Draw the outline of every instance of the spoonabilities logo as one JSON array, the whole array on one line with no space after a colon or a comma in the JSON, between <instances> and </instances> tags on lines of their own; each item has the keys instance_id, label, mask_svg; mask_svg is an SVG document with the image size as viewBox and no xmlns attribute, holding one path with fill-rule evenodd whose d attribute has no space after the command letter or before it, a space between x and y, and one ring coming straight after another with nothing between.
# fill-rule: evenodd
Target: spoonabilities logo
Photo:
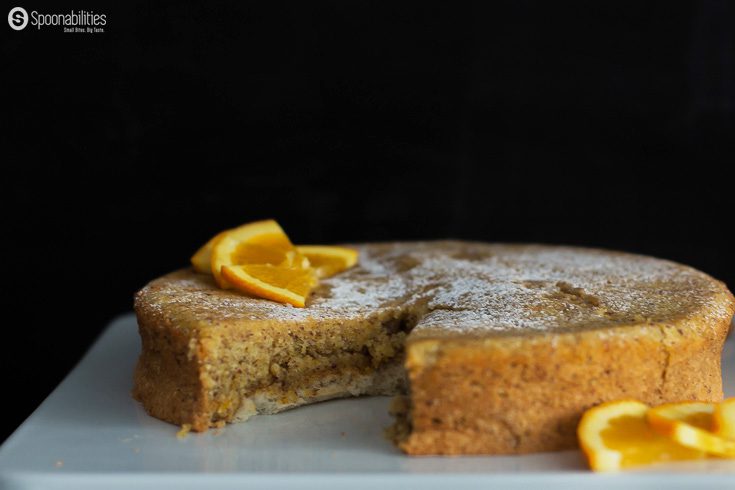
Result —
<instances>
[{"instance_id":1,"label":"spoonabilities logo","mask_svg":"<svg viewBox=\"0 0 735 490\"><path fill-rule=\"evenodd\" d=\"M8 15L8 22L11 28L17 31L24 29L28 25L29 16L27 12L24 8L20 7L16 7L11 9Z\"/></svg>"},{"instance_id":2,"label":"spoonabilities logo","mask_svg":"<svg viewBox=\"0 0 735 490\"><path fill-rule=\"evenodd\" d=\"M104 33L107 22L107 15L84 10L71 10L67 12L55 13L40 13L34 10L29 13L23 8L19 7L12 8L8 15L8 22L11 28L17 31L24 29L29 23L39 30L49 27L55 27L65 33Z\"/></svg>"}]
</instances>

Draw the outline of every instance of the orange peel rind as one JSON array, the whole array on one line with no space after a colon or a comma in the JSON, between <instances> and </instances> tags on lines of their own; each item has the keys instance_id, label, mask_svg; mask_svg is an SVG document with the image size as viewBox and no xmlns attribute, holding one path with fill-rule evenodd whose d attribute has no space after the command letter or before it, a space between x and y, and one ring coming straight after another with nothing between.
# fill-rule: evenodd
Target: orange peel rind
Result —
<instances>
[{"instance_id":1,"label":"orange peel rind","mask_svg":"<svg viewBox=\"0 0 735 490\"><path fill-rule=\"evenodd\" d=\"M226 230L217 234L204 245L198 249L196 253L192 256L190 260L195 271L201 273L210 274L212 273L211 256L215 243L229 230Z\"/></svg>"}]
</instances>

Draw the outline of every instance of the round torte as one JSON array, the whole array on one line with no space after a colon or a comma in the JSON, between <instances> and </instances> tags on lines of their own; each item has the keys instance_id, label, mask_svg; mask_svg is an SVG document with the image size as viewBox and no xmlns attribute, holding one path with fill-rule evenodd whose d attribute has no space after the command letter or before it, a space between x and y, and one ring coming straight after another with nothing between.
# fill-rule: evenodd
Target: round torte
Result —
<instances>
[{"instance_id":1,"label":"round torte","mask_svg":"<svg viewBox=\"0 0 735 490\"><path fill-rule=\"evenodd\" d=\"M151 415L176 424L188 424L197 431L244 419L256 413L273 413L307 403L339 397L370 394L399 395L393 408L397 419L391 433L397 444L409 454L508 454L562 449L575 446L575 426L584 410L601 402L630 397L652 404L682 400L722 400L720 354L735 308L733 297L724 284L695 269L669 261L624 253L572 247L442 241L354 245L361 252L358 266L323 281L302 309L217 288L211 277L186 268L154 280L137 293L135 303L143 349L135 372L134 395Z\"/></svg>"}]
</instances>

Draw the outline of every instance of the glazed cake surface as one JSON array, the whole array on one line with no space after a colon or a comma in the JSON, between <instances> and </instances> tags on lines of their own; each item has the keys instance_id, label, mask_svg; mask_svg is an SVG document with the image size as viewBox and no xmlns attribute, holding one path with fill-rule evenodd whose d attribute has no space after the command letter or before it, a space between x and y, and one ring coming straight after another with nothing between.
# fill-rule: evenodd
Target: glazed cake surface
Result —
<instances>
[{"instance_id":1,"label":"glazed cake surface","mask_svg":"<svg viewBox=\"0 0 735 490\"><path fill-rule=\"evenodd\" d=\"M258 413L272 413L307 403L338 397L367 394L401 394L394 406L397 421L391 436L409 454L525 453L574 447L576 424L584 409L609 399L636 398L651 404L686 399L721 400L720 352L734 311L732 295L723 284L696 269L660 259L593 249L532 245L500 245L471 242L445 241L355 245L361 253L359 265L321 283L304 308L297 308L216 288L210 276L183 269L155 280L137 293L135 302L143 348L135 374L134 395L153 416L200 431Z\"/></svg>"}]
</instances>

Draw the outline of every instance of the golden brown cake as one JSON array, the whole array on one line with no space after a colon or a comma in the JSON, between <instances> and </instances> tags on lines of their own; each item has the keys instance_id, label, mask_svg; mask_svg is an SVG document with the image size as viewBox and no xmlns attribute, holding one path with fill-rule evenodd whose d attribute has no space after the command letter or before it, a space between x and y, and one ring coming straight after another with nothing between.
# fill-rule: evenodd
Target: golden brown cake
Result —
<instances>
[{"instance_id":1,"label":"golden brown cake","mask_svg":"<svg viewBox=\"0 0 735 490\"><path fill-rule=\"evenodd\" d=\"M582 248L447 241L361 245L359 265L323 282L302 309L217 288L210 276L183 269L151 282L136 295L135 305L143 348L135 373L134 395L151 415L176 424L190 424L196 431L321 400L367 394L401 394L394 405L397 421L391 432L397 444L409 454L501 454L556 450L575 446L575 427L584 409L607 400L632 397L651 404L687 399L719 401L722 397L720 354L735 309L732 295L722 283L690 267L649 257Z\"/></svg>"}]
</instances>

